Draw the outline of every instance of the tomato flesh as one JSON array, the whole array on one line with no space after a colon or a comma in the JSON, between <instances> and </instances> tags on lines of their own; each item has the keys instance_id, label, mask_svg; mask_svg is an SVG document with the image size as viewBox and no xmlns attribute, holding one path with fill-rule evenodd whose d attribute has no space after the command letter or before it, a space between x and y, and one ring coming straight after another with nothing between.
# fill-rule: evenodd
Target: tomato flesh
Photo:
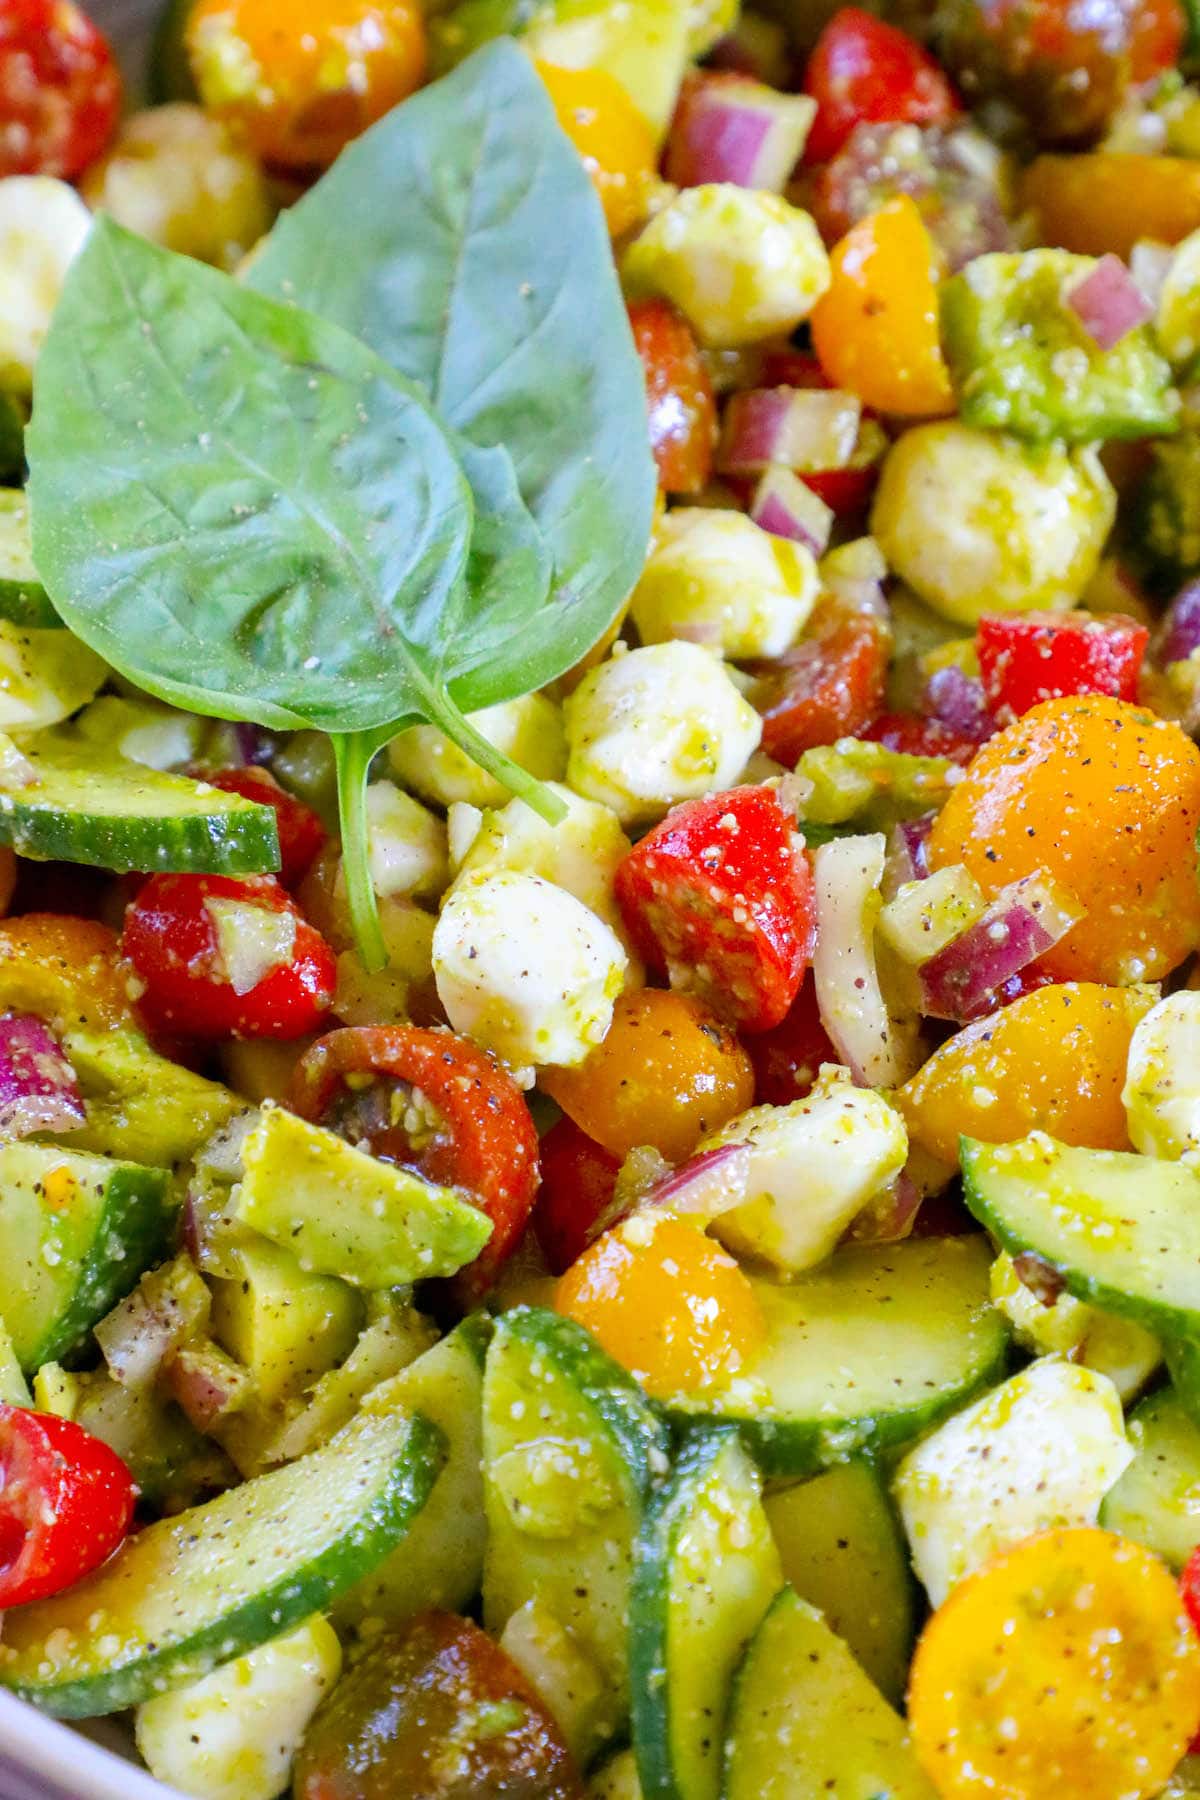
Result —
<instances>
[{"instance_id":1,"label":"tomato flesh","mask_svg":"<svg viewBox=\"0 0 1200 1800\"><path fill-rule=\"evenodd\" d=\"M304 802L285 791L269 770L252 765L222 770L197 769L192 772L210 785L273 809L276 815L281 861L279 879L288 888L300 881L326 842L327 834L317 813Z\"/></svg>"},{"instance_id":2,"label":"tomato flesh","mask_svg":"<svg viewBox=\"0 0 1200 1800\"><path fill-rule=\"evenodd\" d=\"M805 750L861 733L877 715L883 700L888 660L888 641L885 626L873 616L825 601L814 614L804 640L779 658L753 665L759 682L751 697L763 717L762 749L769 755L790 768Z\"/></svg>"},{"instance_id":3,"label":"tomato flesh","mask_svg":"<svg viewBox=\"0 0 1200 1800\"><path fill-rule=\"evenodd\" d=\"M896 121L922 125L943 123L956 116L960 109L950 82L933 58L905 33L857 7L846 7L836 12L819 37L806 69L803 88L817 103L817 112L805 146L804 159L807 164L825 163L841 149L857 125L864 122Z\"/></svg>"},{"instance_id":4,"label":"tomato flesh","mask_svg":"<svg viewBox=\"0 0 1200 1800\"><path fill-rule=\"evenodd\" d=\"M1149 635L1147 627L1123 615L1064 614L1034 612L1021 615L986 615L980 620L976 639L981 677L990 708L1004 724L1042 702L1071 695L1100 694L1132 702L1137 698L1139 678Z\"/></svg>"},{"instance_id":5,"label":"tomato flesh","mask_svg":"<svg viewBox=\"0 0 1200 1800\"><path fill-rule=\"evenodd\" d=\"M63 1591L101 1564L125 1537L133 1514L137 1489L125 1464L107 1445L70 1420L0 1402L0 1608L23 1604Z\"/></svg>"},{"instance_id":6,"label":"tomato flesh","mask_svg":"<svg viewBox=\"0 0 1200 1800\"><path fill-rule=\"evenodd\" d=\"M551 1274L563 1274L588 1245L594 1227L611 1203L621 1161L581 1130L569 1117L564 1116L540 1140L541 1183L531 1223Z\"/></svg>"},{"instance_id":7,"label":"tomato flesh","mask_svg":"<svg viewBox=\"0 0 1200 1800\"><path fill-rule=\"evenodd\" d=\"M650 442L663 492L686 496L700 492L710 478L716 437L716 409L711 383L690 326L672 306L658 298L631 303L629 315L636 348L643 365L647 390Z\"/></svg>"},{"instance_id":8,"label":"tomato flesh","mask_svg":"<svg viewBox=\"0 0 1200 1800\"><path fill-rule=\"evenodd\" d=\"M110 46L104 35L71 0L6 0L0 11L0 175L39 174L74 179L102 154L116 127L121 105L121 81Z\"/></svg>"},{"instance_id":9,"label":"tomato flesh","mask_svg":"<svg viewBox=\"0 0 1200 1800\"><path fill-rule=\"evenodd\" d=\"M977 740L955 731L941 720L924 717L915 713L887 713L879 716L860 733L862 739L881 744L893 751L908 755L947 758L962 766L969 762L979 746Z\"/></svg>"},{"instance_id":10,"label":"tomato flesh","mask_svg":"<svg viewBox=\"0 0 1200 1800\"><path fill-rule=\"evenodd\" d=\"M822 1063L838 1063L839 1057L821 1021L813 976L810 970L784 1020L769 1031L747 1037L747 1046L755 1076L754 1104L787 1105L806 1096L815 1081Z\"/></svg>"}]
</instances>

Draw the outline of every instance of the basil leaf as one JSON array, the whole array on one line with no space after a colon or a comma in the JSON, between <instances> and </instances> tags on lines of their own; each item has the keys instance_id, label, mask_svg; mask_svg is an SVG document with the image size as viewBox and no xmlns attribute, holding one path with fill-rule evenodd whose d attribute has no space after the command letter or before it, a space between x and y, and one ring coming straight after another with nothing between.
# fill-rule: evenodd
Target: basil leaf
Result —
<instances>
[{"instance_id":1,"label":"basil leaf","mask_svg":"<svg viewBox=\"0 0 1200 1800\"><path fill-rule=\"evenodd\" d=\"M473 710L545 684L576 662L610 624L640 573L650 532L655 480L648 444L644 379L628 324L601 210L579 156L559 127L543 83L517 45L503 40L479 50L454 73L404 102L346 150L313 190L280 218L246 278L261 291L292 299L351 330L427 391L444 420L477 445L507 447L522 494L554 554L553 602L522 621L517 639L488 630L492 648L454 685L455 700Z\"/></svg>"}]
</instances>

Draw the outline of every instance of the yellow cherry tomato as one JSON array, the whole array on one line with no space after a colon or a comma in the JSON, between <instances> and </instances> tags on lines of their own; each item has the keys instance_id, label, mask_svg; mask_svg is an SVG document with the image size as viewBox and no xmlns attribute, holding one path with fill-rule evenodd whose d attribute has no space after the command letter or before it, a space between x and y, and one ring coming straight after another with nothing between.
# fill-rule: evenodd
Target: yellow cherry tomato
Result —
<instances>
[{"instance_id":1,"label":"yellow cherry tomato","mask_svg":"<svg viewBox=\"0 0 1200 1800\"><path fill-rule=\"evenodd\" d=\"M556 1285L554 1308L584 1326L614 1359L630 1371L651 1396L662 1399L724 1385L744 1370L765 1343L766 1327L750 1282L732 1257L700 1230L667 1214L656 1219L641 1213L604 1234L580 1256Z\"/></svg>"},{"instance_id":2,"label":"yellow cherry tomato","mask_svg":"<svg viewBox=\"0 0 1200 1800\"><path fill-rule=\"evenodd\" d=\"M611 237L616 237L631 229L644 215L655 166L655 137L614 76L599 68L573 70L539 62L535 65L549 93L560 125L579 152L603 206Z\"/></svg>"},{"instance_id":3,"label":"yellow cherry tomato","mask_svg":"<svg viewBox=\"0 0 1200 1800\"><path fill-rule=\"evenodd\" d=\"M930 417L954 411L954 397L940 346L937 289L940 272L936 250L913 199L902 194L853 226L830 253L831 284L810 315L813 344L824 372L833 385L856 394L865 404L882 412L909 417Z\"/></svg>"},{"instance_id":4,"label":"yellow cherry tomato","mask_svg":"<svg viewBox=\"0 0 1200 1800\"><path fill-rule=\"evenodd\" d=\"M1167 1567L1146 1549L1098 1528L1082 1527L1041 1533L1000 1556L960 1584L926 1626L911 1669L909 1717L915 1751L943 1800L1147 1800L1160 1792L1184 1753L1200 1719L1200 1646Z\"/></svg>"}]
</instances>

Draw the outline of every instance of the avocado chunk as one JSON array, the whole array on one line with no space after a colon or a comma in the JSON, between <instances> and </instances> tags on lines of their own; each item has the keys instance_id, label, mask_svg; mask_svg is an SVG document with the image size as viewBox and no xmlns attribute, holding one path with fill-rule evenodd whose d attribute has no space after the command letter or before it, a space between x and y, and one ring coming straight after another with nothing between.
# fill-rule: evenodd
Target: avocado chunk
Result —
<instances>
[{"instance_id":1,"label":"avocado chunk","mask_svg":"<svg viewBox=\"0 0 1200 1800\"><path fill-rule=\"evenodd\" d=\"M157 1054L143 1036L134 1029L102 1032L68 1029L61 1034L64 1052L77 1076L84 1099L87 1123L71 1134L71 1146L168 1168L193 1156L203 1142L246 1106L234 1092ZM4 990L10 971L5 969L6 982L0 985L0 1005L5 1003Z\"/></svg>"},{"instance_id":2,"label":"avocado chunk","mask_svg":"<svg viewBox=\"0 0 1200 1800\"><path fill-rule=\"evenodd\" d=\"M832 745L823 745L803 752L795 772L813 783L812 791L802 804L801 830L809 825L834 826L853 821L864 829L876 830L940 807L946 801L956 770L948 758L907 754L867 740L845 738Z\"/></svg>"},{"instance_id":3,"label":"avocado chunk","mask_svg":"<svg viewBox=\"0 0 1200 1800\"><path fill-rule=\"evenodd\" d=\"M257 1399L267 1407L294 1396L349 1355L363 1323L362 1300L353 1288L332 1276L306 1272L291 1253L263 1240L231 1248L229 1257L238 1270L237 1277L213 1277L212 1337L250 1371Z\"/></svg>"},{"instance_id":4,"label":"avocado chunk","mask_svg":"<svg viewBox=\"0 0 1200 1800\"><path fill-rule=\"evenodd\" d=\"M1169 433L1178 429L1180 404L1168 363L1156 350L1147 325L1137 326L1106 351L1096 344L1069 303L1069 294L1096 265L1095 259L1055 249L1038 249L1021 254L995 253L978 257L941 287L941 324L943 345L963 420L970 426L1007 430L1035 444L1056 439L1077 443Z\"/></svg>"},{"instance_id":5,"label":"avocado chunk","mask_svg":"<svg viewBox=\"0 0 1200 1800\"><path fill-rule=\"evenodd\" d=\"M243 1145L244 1175L234 1203L237 1221L289 1250L304 1271L339 1278L370 1290L453 1274L476 1257L491 1235L491 1220L452 1190L432 1185L408 1170L372 1157L329 1131L269 1104Z\"/></svg>"},{"instance_id":6,"label":"avocado chunk","mask_svg":"<svg viewBox=\"0 0 1200 1800\"><path fill-rule=\"evenodd\" d=\"M0 1264L5 1270L5 1321L17 1360L27 1373L76 1349L93 1325L133 1287L141 1273L163 1252L172 1218L166 1171L24 1141L0 1146Z\"/></svg>"}]
</instances>

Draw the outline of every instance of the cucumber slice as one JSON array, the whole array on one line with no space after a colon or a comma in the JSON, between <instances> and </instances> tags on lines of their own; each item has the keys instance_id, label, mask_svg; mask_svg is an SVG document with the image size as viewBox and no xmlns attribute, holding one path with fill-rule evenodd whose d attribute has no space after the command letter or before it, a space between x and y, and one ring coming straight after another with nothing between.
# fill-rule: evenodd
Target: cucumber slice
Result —
<instances>
[{"instance_id":1,"label":"cucumber slice","mask_svg":"<svg viewBox=\"0 0 1200 1800\"><path fill-rule=\"evenodd\" d=\"M1126 1152L1092 1150L1063 1144L1037 1131L1021 1141L996 1145L963 1138L961 1154L965 1203L1011 1254L1032 1251L1054 1266L1070 1294L1171 1337L1200 1333L1200 1266L1195 1253L1196 1220L1200 1213L1200 1175L1185 1165Z\"/></svg>"},{"instance_id":2,"label":"cucumber slice","mask_svg":"<svg viewBox=\"0 0 1200 1800\"><path fill-rule=\"evenodd\" d=\"M109 674L108 666L82 643L64 631L29 628L0 617L0 730L7 732L35 731L58 725L93 699Z\"/></svg>"},{"instance_id":3,"label":"cucumber slice","mask_svg":"<svg viewBox=\"0 0 1200 1800\"><path fill-rule=\"evenodd\" d=\"M776 1598L750 1644L736 1678L724 1761L723 1800L809 1800L809 1796L836 1795L839 1800L936 1800L935 1791L922 1772L909 1745L904 1722L880 1696L845 1645L814 1608L786 1587Z\"/></svg>"},{"instance_id":4,"label":"cucumber slice","mask_svg":"<svg viewBox=\"0 0 1200 1800\"><path fill-rule=\"evenodd\" d=\"M1135 1452L1133 1461L1102 1502L1099 1518L1103 1526L1151 1549L1178 1572L1200 1542L1200 1430L1175 1391L1166 1387L1140 1403L1127 1419L1127 1437Z\"/></svg>"},{"instance_id":5,"label":"cucumber slice","mask_svg":"<svg viewBox=\"0 0 1200 1800\"><path fill-rule=\"evenodd\" d=\"M322 1449L131 1536L106 1564L65 1593L7 1613L0 1655L0 1682L55 1716L74 1718L110 1713L196 1679L257 1645L286 1632L362 1578L403 1538L433 1488L443 1455L441 1432L418 1414L362 1415Z\"/></svg>"},{"instance_id":6,"label":"cucumber slice","mask_svg":"<svg viewBox=\"0 0 1200 1800\"><path fill-rule=\"evenodd\" d=\"M22 626L38 629L63 629L62 621L55 610L34 566L32 554L28 500L22 489L1 489L0 494L0 618Z\"/></svg>"},{"instance_id":7,"label":"cucumber slice","mask_svg":"<svg viewBox=\"0 0 1200 1800\"><path fill-rule=\"evenodd\" d=\"M767 1322L767 1347L742 1378L723 1392L684 1397L671 1404L676 1421L726 1420L738 1423L762 1470L772 1476L804 1476L863 1451L901 1444L922 1432L981 1388L1002 1378L1007 1350L1007 1323L989 1304L990 1247L982 1237L908 1240L885 1247L852 1247L839 1251L820 1271L786 1285L754 1279L753 1286Z\"/></svg>"},{"instance_id":8,"label":"cucumber slice","mask_svg":"<svg viewBox=\"0 0 1200 1800\"><path fill-rule=\"evenodd\" d=\"M915 1634L915 1591L904 1540L885 1485L873 1463L861 1457L830 1469L813 1479L768 1494L763 1503L781 1559L784 1578L802 1599L817 1607L882 1693L897 1705L904 1695Z\"/></svg>"},{"instance_id":9,"label":"cucumber slice","mask_svg":"<svg viewBox=\"0 0 1200 1800\"><path fill-rule=\"evenodd\" d=\"M0 735L3 775L0 787L0 839L28 857L93 865L118 872L186 871L233 874L272 871L280 866L275 810L183 776L159 772L81 742L68 731L46 731L16 746ZM24 764L32 765L35 779L29 781Z\"/></svg>"},{"instance_id":10,"label":"cucumber slice","mask_svg":"<svg viewBox=\"0 0 1200 1800\"><path fill-rule=\"evenodd\" d=\"M671 1480L648 1512L636 1544L630 1611L631 1677L633 1740L644 1800L718 1800L724 1722L734 1670L783 1581L780 1561L761 1501L761 1482L735 1428L698 1432L684 1447Z\"/></svg>"},{"instance_id":11,"label":"cucumber slice","mask_svg":"<svg viewBox=\"0 0 1200 1800\"><path fill-rule=\"evenodd\" d=\"M484 1481L488 1534L483 1591L485 1623L497 1636L515 1611L532 1598L572 1633L603 1675L610 1696L607 1726L616 1731L628 1711L628 1606L633 1543L654 1478L667 1472L669 1440L664 1425L632 1377L605 1355L576 1323L540 1308L519 1307L500 1318L486 1360L483 1406Z\"/></svg>"},{"instance_id":12,"label":"cucumber slice","mask_svg":"<svg viewBox=\"0 0 1200 1800\"><path fill-rule=\"evenodd\" d=\"M5 1270L4 1318L19 1364L28 1374L75 1349L92 1326L134 1286L142 1272L164 1251L172 1217L166 1171L33 1143L11 1143L0 1146L0 1264Z\"/></svg>"}]
</instances>

